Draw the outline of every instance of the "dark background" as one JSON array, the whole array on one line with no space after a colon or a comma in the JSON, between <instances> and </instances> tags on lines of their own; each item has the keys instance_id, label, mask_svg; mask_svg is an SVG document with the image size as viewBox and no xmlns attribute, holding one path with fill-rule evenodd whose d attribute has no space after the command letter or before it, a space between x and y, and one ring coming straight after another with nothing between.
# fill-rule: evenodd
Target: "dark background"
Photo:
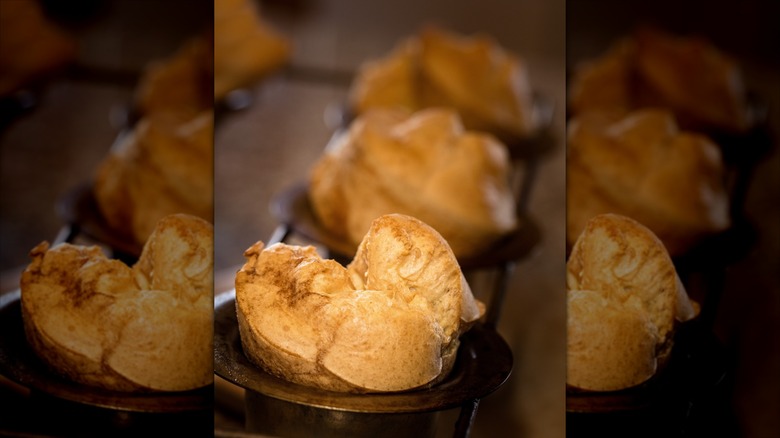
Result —
<instances>
[{"instance_id":1,"label":"dark background","mask_svg":"<svg viewBox=\"0 0 780 438\"><path fill-rule=\"evenodd\" d=\"M714 436L728 436L733 432L728 427L734 426L740 437L774 437L780 429L780 344L780 221L780 157L775 143L772 151L758 164L745 203L745 217L756 228L756 240L745 255L725 269L722 297L714 326L715 332L727 350L733 397L725 401L727 409L718 417L713 414L711 421L727 425ZM616 38L629 34L639 24L651 24L682 35L703 36L737 59L742 69L747 88L769 107L768 131L775 142L780 138L780 71L780 2L756 0L739 2L721 1L680 1L626 2L610 0L573 0L566 3L566 57L568 73L580 61L603 53Z\"/></svg>"}]
</instances>

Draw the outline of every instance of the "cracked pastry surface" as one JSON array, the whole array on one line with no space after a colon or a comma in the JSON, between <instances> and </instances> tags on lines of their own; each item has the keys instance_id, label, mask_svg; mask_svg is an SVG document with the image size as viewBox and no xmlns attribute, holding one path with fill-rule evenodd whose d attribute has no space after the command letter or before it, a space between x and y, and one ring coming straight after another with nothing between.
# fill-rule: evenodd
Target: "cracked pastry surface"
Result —
<instances>
[{"instance_id":1,"label":"cracked pastry surface","mask_svg":"<svg viewBox=\"0 0 780 438\"><path fill-rule=\"evenodd\" d=\"M517 227L514 198L508 184L510 168L506 148L490 135L465 130L456 113L449 109L435 108L411 114L403 110L376 109L368 112L353 123L348 132L332 143L310 172L309 199L316 216L329 231L357 246L367 232L372 221L383 214L400 213L418 218L438 231L445 239L457 257L477 254Z\"/></svg>"},{"instance_id":2,"label":"cracked pastry surface","mask_svg":"<svg viewBox=\"0 0 780 438\"><path fill-rule=\"evenodd\" d=\"M360 246L354 259L346 268L334 261L321 259L313 247L299 247L278 243L264 249L261 241L246 250L247 261L236 276L236 307L242 344L249 359L269 373L296 383L342 392L391 392L429 386L445 378L454 364L460 337L484 312L484 306L474 298L451 251L438 233L417 219L401 215L386 215L376 220Z\"/></svg>"},{"instance_id":3,"label":"cracked pastry surface","mask_svg":"<svg viewBox=\"0 0 780 438\"><path fill-rule=\"evenodd\" d=\"M50 368L74 381L115 391L182 391L201 387L213 382L212 314L213 310L213 233L211 224L193 216L173 215L162 219L147 243L138 262L130 267L119 261L106 258L99 247L62 244L51 247L44 241L31 251L32 261L21 276L21 300L25 334L33 350Z\"/></svg>"},{"instance_id":4,"label":"cracked pastry surface","mask_svg":"<svg viewBox=\"0 0 780 438\"><path fill-rule=\"evenodd\" d=\"M623 389L640 384L651 377L664 366L672 348L675 323L692 319L698 312L698 306L689 299L671 260L662 243L650 230L631 218L613 214L603 214L591 219L577 240L567 264L567 384L584 389L602 391Z\"/></svg>"}]
</instances>

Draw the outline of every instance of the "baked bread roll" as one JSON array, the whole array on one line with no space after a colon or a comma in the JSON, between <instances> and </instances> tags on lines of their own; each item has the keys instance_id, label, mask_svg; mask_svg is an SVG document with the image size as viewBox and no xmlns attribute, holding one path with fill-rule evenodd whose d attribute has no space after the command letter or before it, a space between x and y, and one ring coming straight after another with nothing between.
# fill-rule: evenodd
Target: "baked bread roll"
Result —
<instances>
[{"instance_id":1,"label":"baked bread roll","mask_svg":"<svg viewBox=\"0 0 780 438\"><path fill-rule=\"evenodd\" d=\"M585 113L570 122L568 132L567 183L567 238L570 246L582 231L590 218L600 213L616 213L634 218L652 230L663 242L669 252L674 256L682 254L702 239L726 229L730 224L728 196L725 185L725 173L719 149L705 136L679 130L670 112L658 109L637 110L618 120L600 113Z\"/></svg>"},{"instance_id":2,"label":"baked bread roll","mask_svg":"<svg viewBox=\"0 0 780 438\"><path fill-rule=\"evenodd\" d=\"M691 320L698 313L698 306L689 299L671 260L662 243L649 229L632 219L614 214L603 214L591 219L577 240L567 264L567 384L583 389L601 391L619 390L640 384L650 378L665 364L672 348L675 322Z\"/></svg>"},{"instance_id":3,"label":"baked bread roll","mask_svg":"<svg viewBox=\"0 0 780 438\"><path fill-rule=\"evenodd\" d=\"M214 0L214 99L218 100L224 97L228 92L256 81L281 66L290 58L291 43L262 19L256 2L249 0Z\"/></svg>"},{"instance_id":4,"label":"baked bread roll","mask_svg":"<svg viewBox=\"0 0 780 438\"><path fill-rule=\"evenodd\" d=\"M508 184L510 168L506 148L490 135L465 131L456 113L446 109L427 109L411 115L403 110L378 109L366 113L354 122L347 133L330 145L310 173L309 197L315 214L326 229L357 247L374 219L384 214L401 213L416 217L436 229L445 239L457 257L478 254L517 226L514 199Z\"/></svg>"},{"instance_id":5,"label":"baked bread roll","mask_svg":"<svg viewBox=\"0 0 780 438\"><path fill-rule=\"evenodd\" d=\"M738 132L748 129L751 123L742 76L735 61L702 38L674 36L652 28L640 28L632 35L619 41L600 58L583 64L576 69L569 92L570 109L575 114L590 110L625 111L646 107L665 107L673 111L679 122L687 128L698 130L716 130Z\"/></svg>"},{"instance_id":6,"label":"baked bread roll","mask_svg":"<svg viewBox=\"0 0 780 438\"><path fill-rule=\"evenodd\" d=\"M214 84L214 43L210 33L191 38L174 54L168 58L150 63L143 72L136 89L134 99L137 112L142 116L160 112L174 111L195 114L212 109L214 100L212 92Z\"/></svg>"},{"instance_id":7,"label":"baked bread roll","mask_svg":"<svg viewBox=\"0 0 780 438\"><path fill-rule=\"evenodd\" d=\"M401 107L414 111L430 107L448 106L457 110L468 129L488 131L505 140L528 136L534 129L536 124L532 107L532 93L525 65L518 57L504 50L491 38L480 35L467 37L454 34L429 25L418 34L402 42L385 58L371 61L362 65L351 87L349 102L354 112L361 114L372 108Z\"/></svg>"},{"instance_id":8,"label":"baked bread roll","mask_svg":"<svg viewBox=\"0 0 780 438\"><path fill-rule=\"evenodd\" d=\"M448 245L436 231L419 220L404 215L385 215L373 222L354 259L346 268L334 261L321 259L312 246L300 247L277 243L265 249L260 241L245 251L247 261L236 276L236 308L242 345L247 358L269 373L292 382L340 392L392 392L430 386L445 378L453 367L460 337L484 312L484 306L474 298Z\"/></svg>"},{"instance_id":9,"label":"baked bread roll","mask_svg":"<svg viewBox=\"0 0 780 438\"><path fill-rule=\"evenodd\" d=\"M159 220L165 216L177 213L186 213L211 221L213 210L213 112L207 111L191 118L181 113L155 113L139 121L132 131L113 148L98 168L93 189L100 213L116 234L136 243L140 246L147 240Z\"/></svg>"},{"instance_id":10,"label":"baked bread roll","mask_svg":"<svg viewBox=\"0 0 780 438\"><path fill-rule=\"evenodd\" d=\"M201 219L184 215L173 215L162 219L146 244L139 261L131 268L119 261L107 259L97 246L88 247L65 244L50 247L45 241L31 251L32 261L21 277L21 302L25 333L32 350L53 370L76 382L117 391L183 391L201 387L213 382L213 290L213 233L211 225Z\"/></svg>"}]
</instances>

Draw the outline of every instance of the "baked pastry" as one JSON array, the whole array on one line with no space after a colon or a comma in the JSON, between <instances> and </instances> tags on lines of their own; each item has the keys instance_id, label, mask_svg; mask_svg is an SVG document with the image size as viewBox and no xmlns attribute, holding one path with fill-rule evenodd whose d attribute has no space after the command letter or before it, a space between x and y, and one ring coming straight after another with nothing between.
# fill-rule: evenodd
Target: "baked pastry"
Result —
<instances>
[{"instance_id":1,"label":"baked pastry","mask_svg":"<svg viewBox=\"0 0 780 438\"><path fill-rule=\"evenodd\" d=\"M663 242L669 252L674 256L682 254L704 238L730 227L729 200L725 185L725 173L719 148L707 138L701 135L679 130L671 113L661 109L643 109L631 113L620 119L593 112L577 117L570 122L568 132L567 183L567 241L572 244L590 218L601 213L616 213L634 218L652 230Z\"/></svg>"},{"instance_id":2,"label":"baked pastry","mask_svg":"<svg viewBox=\"0 0 780 438\"><path fill-rule=\"evenodd\" d=\"M204 34L190 39L174 54L168 58L150 63L145 69L140 79L135 92L135 110L142 116L158 112L169 112L173 111L194 114L209 110L213 107L214 66L213 68L214 49L211 35Z\"/></svg>"},{"instance_id":3,"label":"baked pastry","mask_svg":"<svg viewBox=\"0 0 780 438\"><path fill-rule=\"evenodd\" d=\"M250 0L214 0L214 29L190 39L170 58L151 63L146 69L137 87L135 99L138 113L147 114L157 111L183 111L198 112L211 109L215 100L221 100L231 91L257 80L282 66L290 57L291 43L261 18L257 5Z\"/></svg>"},{"instance_id":4,"label":"baked pastry","mask_svg":"<svg viewBox=\"0 0 780 438\"><path fill-rule=\"evenodd\" d=\"M17 0L13 1L0 1L0 96L6 96L26 86L67 65L75 59L77 51L77 45L74 38L50 22L46 17L38 1L32 0Z\"/></svg>"},{"instance_id":5,"label":"baked pastry","mask_svg":"<svg viewBox=\"0 0 780 438\"><path fill-rule=\"evenodd\" d=\"M310 173L309 197L314 213L323 227L357 247L374 219L387 213L401 213L416 217L436 229L445 239L457 257L478 254L514 229L517 224L514 199L508 184L510 168L506 148L490 135L465 131L457 114L450 109L435 108L411 114L403 110L377 109L368 112L353 122L349 130L329 146Z\"/></svg>"},{"instance_id":6,"label":"baked pastry","mask_svg":"<svg viewBox=\"0 0 780 438\"><path fill-rule=\"evenodd\" d=\"M577 240L567 264L567 384L578 388L599 391L619 390L640 384L654 375L667 361L672 347L676 322L691 320L698 312L698 306L689 299L671 260L662 243L649 229L632 219L614 214L604 214L591 219Z\"/></svg>"},{"instance_id":7,"label":"baked pastry","mask_svg":"<svg viewBox=\"0 0 780 438\"><path fill-rule=\"evenodd\" d=\"M214 0L214 97L217 101L234 89L250 84L282 66L289 59L291 48L290 42L263 20L256 2L249 0Z\"/></svg>"},{"instance_id":8,"label":"baked pastry","mask_svg":"<svg viewBox=\"0 0 780 438\"><path fill-rule=\"evenodd\" d=\"M505 140L527 137L535 128L532 94L526 67L518 57L504 50L491 38L480 35L467 37L454 34L429 25L416 35L402 42L385 58L366 62L360 69L351 87L349 101L353 111L360 115L371 108L401 107L414 111L431 107L447 106L457 110L468 129L488 131Z\"/></svg>"},{"instance_id":9,"label":"baked pastry","mask_svg":"<svg viewBox=\"0 0 780 438\"><path fill-rule=\"evenodd\" d=\"M436 231L419 220L404 215L387 215L376 219L362 242L354 259L346 268L334 261L321 259L312 246L300 247L278 243L264 249L260 241L245 251L246 262L236 276L236 308L242 346L247 358L269 373L295 383L341 392L392 392L430 386L445 378L454 365L460 337L484 312L484 306L474 298L454 256L446 243Z\"/></svg>"},{"instance_id":10,"label":"baked pastry","mask_svg":"<svg viewBox=\"0 0 780 438\"><path fill-rule=\"evenodd\" d=\"M647 107L665 107L673 111L679 122L687 128L698 130L716 130L732 132L741 132L749 128L751 123L742 76L735 60L720 51L703 38L675 36L653 28L643 27L630 36L619 41L600 58L583 64L576 70L569 92L570 108L575 115L587 110L625 111Z\"/></svg>"},{"instance_id":11,"label":"baked pastry","mask_svg":"<svg viewBox=\"0 0 780 438\"><path fill-rule=\"evenodd\" d=\"M145 242L161 218L174 213L187 213L211 221L213 212L213 112L206 111L194 117L179 113L158 112L140 120L133 130L119 141L100 165L96 174L93 189L100 213L117 235L141 245Z\"/></svg>"},{"instance_id":12,"label":"baked pastry","mask_svg":"<svg viewBox=\"0 0 780 438\"><path fill-rule=\"evenodd\" d=\"M162 219L146 244L139 260L132 268L117 260L107 259L98 246L85 247L64 243L50 248L46 241L31 250L32 261L21 277L21 303L25 334L33 351L53 370L76 382L117 391L183 391L201 387L213 382L213 322L213 233L211 225L201 219L184 215L173 215Z\"/></svg>"}]
</instances>

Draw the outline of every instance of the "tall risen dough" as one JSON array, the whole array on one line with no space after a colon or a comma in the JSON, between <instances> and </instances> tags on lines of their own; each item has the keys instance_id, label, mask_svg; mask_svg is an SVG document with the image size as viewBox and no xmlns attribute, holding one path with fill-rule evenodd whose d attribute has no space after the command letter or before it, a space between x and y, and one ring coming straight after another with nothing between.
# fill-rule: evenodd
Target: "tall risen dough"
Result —
<instances>
[{"instance_id":1,"label":"tall risen dough","mask_svg":"<svg viewBox=\"0 0 780 438\"><path fill-rule=\"evenodd\" d=\"M440 235L419 220L404 215L386 215L374 221L353 262L345 268L334 261L321 259L313 247L298 247L279 243L266 248L259 242L246 250L247 261L236 276L236 306L242 345L249 359L270 373L294 382L336 391L355 392L392 392L432 385L445 377L452 368L459 343L458 337L484 313L484 306L474 299L452 253Z\"/></svg>"},{"instance_id":2,"label":"tall risen dough","mask_svg":"<svg viewBox=\"0 0 780 438\"><path fill-rule=\"evenodd\" d=\"M192 215L210 221L213 216L213 111L205 111L195 116L182 113L156 113L139 121L132 131L112 148L97 170L93 190L98 209L113 232L141 246L146 242L159 220L165 216L180 213Z\"/></svg>"},{"instance_id":3,"label":"tall risen dough","mask_svg":"<svg viewBox=\"0 0 780 438\"><path fill-rule=\"evenodd\" d=\"M660 240L647 228L630 218L612 214L603 214L591 219L577 240L567 264L568 340L567 383L580 388L598 390L612 390L625 388L641 383L651 377L666 360L672 348L675 321L685 321L694 317L698 311L696 306L688 297L669 256Z\"/></svg>"},{"instance_id":4,"label":"tall risen dough","mask_svg":"<svg viewBox=\"0 0 780 438\"><path fill-rule=\"evenodd\" d=\"M367 62L362 65L350 90L350 104L358 115L377 108L402 108L413 111L435 107L450 107L457 111L468 129L487 131L505 140L525 137L532 133L538 123L533 109L531 88L526 65L520 58L501 47L493 38L485 35L462 36L433 26L427 26L417 34L399 43L395 49L385 57Z\"/></svg>"},{"instance_id":5,"label":"tall risen dough","mask_svg":"<svg viewBox=\"0 0 780 438\"><path fill-rule=\"evenodd\" d=\"M21 305L26 336L36 354L54 370L77 382L117 391L182 391L205 386L213 381L213 292L213 246L211 225L201 219L184 215L172 215L162 219L147 243L139 261L132 268L119 261L106 258L99 248L64 244L51 247L45 241L31 251L32 262L24 272L21 281Z\"/></svg>"},{"instance_id":6,"label":"tall risen dough","mask_svg":"<svg viewBox=\"0 0 780 438\"><path fill-rule=\"evenodd\" d=\"M383 214L398 213L416 217L438 231L458 257L478 254L515 229L517 225L514 198L509 186L510 165L506 148L490 135L465 130L457 114L448 109L436 108L412 114L402 110L373 110L354 122L349 131L328 148L312 169L309 187L309 196L315 215L330 232L344 238L356 247L368 230L372 221Z\"/></svg>"},{"instance_id":7,"label":"tall risen dough","mask_svg":"<svg viewBox=\"0 0 780 438\"><path fill-rule=\"evenodd\" d=\"M682 254L705 238L730 227L729 199L726 187L726 174L719 148L705 136L679 129L672 114L665 109L643 109L616 118L597 113L583 114L570 122L568 133L567 187L567 240L570 245L579 236L588 220L598 214L613 213L631 217L651 229L663 242L669 252L674 256Z\"/></svg>"}]
</instances>

